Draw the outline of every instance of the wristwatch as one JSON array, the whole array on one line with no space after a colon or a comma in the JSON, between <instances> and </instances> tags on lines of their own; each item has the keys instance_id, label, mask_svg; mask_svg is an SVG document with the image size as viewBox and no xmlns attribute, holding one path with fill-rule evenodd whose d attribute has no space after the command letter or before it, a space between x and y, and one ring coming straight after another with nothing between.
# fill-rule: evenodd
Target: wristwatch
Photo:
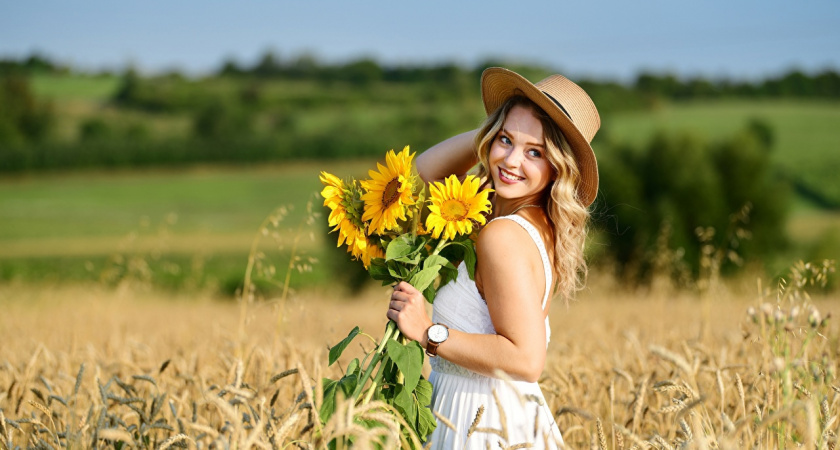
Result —
<instances>
[{"instance_id":1,"label":"wristwatch","mask_svg":"<svg viewBox=\"0 0 840 450\"><path fill-rule=\"evenodd\" d=\"M438 324L434 324L427 329L428 340L427 338L426 354L431 357L433 357L437 355L438 346L446 340L449 336L449 330L447 326L439 323Z\"/></svg>"}]
</instances>

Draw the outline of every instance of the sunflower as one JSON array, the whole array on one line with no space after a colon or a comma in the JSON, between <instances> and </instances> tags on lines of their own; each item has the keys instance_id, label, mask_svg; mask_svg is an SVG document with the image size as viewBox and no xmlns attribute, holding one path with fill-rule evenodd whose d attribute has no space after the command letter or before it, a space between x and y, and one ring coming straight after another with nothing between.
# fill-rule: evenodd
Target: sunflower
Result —
<instances>
[{"instance_id":1,"label":"sunflower","mask_svg":"<svg viewBox=\"0 0 840 450\"><path fill-rule=\"evenodd\" d=\"M365 203L362 221L370 220L369 233L382 234L386 231L393 230L398 227L397 220L406 220L406 206L414 205L413 190L413 180L411 175L413 154L409 154L409 147L407 146L398 155L392 150L386 154L386 161L387 167L377 163L378 171L370 170L369 175L372 179L361 181L362 188L367 192L361 197Z\"/></svg>"},{"instance_id":2,"label":"sunflower","mask_svg":"<svg viewBox=\"0 0 840 450\"><path fill-rule=\"evenodd\" d=\"M474 222L484 225L486 220L483 214L490 211L491 205L488 199L488 195L492 190L486 189L478 193L480 181L476 176L468 175L462 184L454 174L445 180L445 184L440 182L435 182L430 185L431 204L429 208L430 213L426 221L426 227L431 233L434 238L454 239L458 234L471 234Z\"/></svg>"},{"instance_id":3,"label":"sunflower","mask_svg":"<svg viewBox=\"0 0 840 450\"><path fill-rule=\"evenodd\" d=\"M367 238L364 239L365 245L364 249L360 252L359 256L353 255L357 257L356 258L361 260L366 270L370 267L371 261L374 258L385 258L385 252L378 243L374 242Z\"/></svg>"},{"instance_id":4,"label":"sunflower","mask_svg":"<svg viewBox=\"0 0 840 450\"><path fill-rule=\"evenodd\" d=\"M337 247L346 243L349 252L357 259L364 259L367 252L367 241L360 215L360 208L359 189L355 183L348 185L333 175L325 172L321 172L320 180L325 186L321 193L325 200L323 204L331 210L327 223L334 228L330 230L339 232Z\"/></svg>"}]
</instances>

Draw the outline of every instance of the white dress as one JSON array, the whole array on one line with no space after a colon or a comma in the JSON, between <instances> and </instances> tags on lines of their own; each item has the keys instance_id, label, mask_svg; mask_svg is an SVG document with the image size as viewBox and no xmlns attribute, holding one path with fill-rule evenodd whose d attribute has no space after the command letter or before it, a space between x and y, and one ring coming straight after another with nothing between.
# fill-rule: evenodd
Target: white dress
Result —
<instances>
[{"instance_id":1,"label":"white dress","mask_svg":"<svg viewBox=\"0 0 840 450\"><path fill-rule=\"evenodd\" d=\"M433 385L432 410L438 415L445 417L454 426L454 430L438 419L436 428L430 437L431 449L474 449L501 448L528 443L532 444L531 448L562 448L562 435L537 383L507 380L481 375L439 357L431 357L430 361L432 369L429 379ZM485 300L480 295L474 282L470 277L463 262L458 268L458 277L438 291L434 302L433 321L467 333L496 334ZM551 269L546 250L538 231L531 223L519 216L513 215L496 218L513 220L527 230L537 246L542 257L547 287L551 286ZM478 411L483 406L483 412L476 426L472 426ZM546 317L546 346L549 339L549 325ZM545 308L550 288L547 288L542 304Z\"/></svg>"}]
</instances>

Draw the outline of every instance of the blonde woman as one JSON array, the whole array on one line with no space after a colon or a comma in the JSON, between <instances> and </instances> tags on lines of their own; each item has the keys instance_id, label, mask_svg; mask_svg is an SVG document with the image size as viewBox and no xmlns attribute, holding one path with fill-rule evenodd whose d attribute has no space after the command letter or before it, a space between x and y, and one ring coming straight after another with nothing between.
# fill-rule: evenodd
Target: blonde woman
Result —
<instances>
[{"instance_id":1,"label":"blonde woman","mask_svg":"<svg viewBox=\"0 0 840 450\"><path fill-rule=\"evenodd\" d=\"M482 96L488 116L480 129L455 136L427 150L417 158L417 168L424 181L439 180L453 174L463 176L478 163L478 174L494 189L492 219L480 230L476 244L477 262L474 282L462 263L456 280L443 287L436 296L432 319L426 314L422 294L408 283L400 283L394 288L387 316L396 322L404 335L419 342L431 357L434 411L454 425L454 429L441 422L430 437L432 449L481 449L530 443L535 448L562 448L562 435L537 383L543 370L550 333L548 314L551 297L569 299L579 289L586 271L583 250L590 205L596 196L598 183L597 165L590 143L601 123L593 102L580 87L558 74L534 84L512 71L492 67L482 74Z\"/></svg>"}]
</instances>

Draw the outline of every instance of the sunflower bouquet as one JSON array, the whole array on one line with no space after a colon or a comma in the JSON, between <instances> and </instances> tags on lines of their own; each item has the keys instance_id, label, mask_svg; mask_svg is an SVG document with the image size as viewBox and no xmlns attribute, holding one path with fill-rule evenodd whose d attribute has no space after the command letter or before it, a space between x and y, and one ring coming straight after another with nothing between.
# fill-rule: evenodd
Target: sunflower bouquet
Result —
<instances>
[{"instance_id":1,"label":"sunflower bouquet","mask_svg":"<svg viewBox=\"0 0 840 450\"><path fill-rule=\"evenodd\" d=\"M427 301L433 302L438 289L458 276L456 262L464 261L471 279L474 275L476 261L474 243L471 237L475 224L485 224L485 215L490 212L489 189L480 190L480 180L470 174L463 182L453 175L442 182L423 183L413 167L413 155L406 146L400 153L389 151L386 155L386 165L377 164L377 170L369 170L369 179L345 181L323 171L319 179L325 186L321 193L330 212L327 222L338 235L338 246L345 245L351 256L362 263L373 279L380 280L385 285L406 281L422 292ZM428 406L431 400L432 386L421 374L425 354L420 344L402 337L394 322L390 320L378 345L361 359L355 358L349 364L343 377L339 380L323 379L323 400L319 413L325 423L335 411L337 394L360 405L374 400L383 401L402 416L404 443L424 441L437 425ZM329 350L329 365L333 364L356 336L365 334L356 326L345 338Z\"/></svg>"}]
</instances>

